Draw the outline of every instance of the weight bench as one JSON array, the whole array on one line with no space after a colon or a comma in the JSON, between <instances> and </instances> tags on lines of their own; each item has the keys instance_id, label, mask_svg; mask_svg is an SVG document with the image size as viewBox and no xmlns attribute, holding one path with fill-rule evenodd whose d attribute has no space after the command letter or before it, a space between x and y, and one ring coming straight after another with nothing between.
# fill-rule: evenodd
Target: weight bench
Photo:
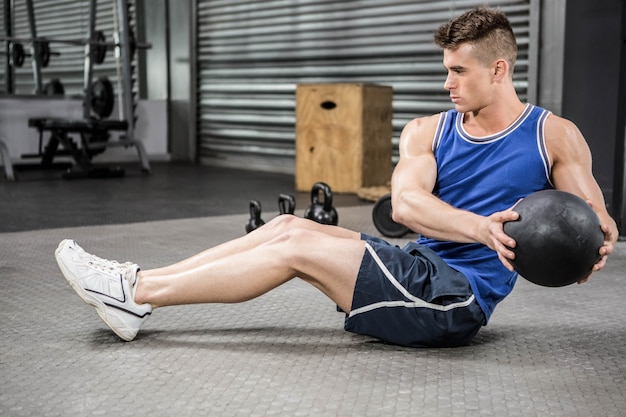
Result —
<instances>
[{"instance_id":1,"label":"weight bench","mask_svg":"<svg viewBox=\"0 0 626 417\"><path fill-rule=\"evenodd\" d=\"M116 177L124 175L124 171L118 167L97 167L92 162L92 157L104 151L108 146L135 146L144 172L150 173L150 165L143 145L140 141L127 139L122 137L117 141L109 142L109 131L127 131L129 124L125 121L113 120L83 119L71 120L55 118L28 118L28 125L39 130L39 153L32 155L24 155L24 157L42 157L41 164L45 167L51 167L54 157L58 155L67 155L72 157L76 165L64 174L65 178L90 177ZM47 145L43 148L43 136L46 131L51 132ZM71 138L70 134L80 134L80 146ZM64 150L58 149L61 144Z\"/></svg>"}]
</instances>

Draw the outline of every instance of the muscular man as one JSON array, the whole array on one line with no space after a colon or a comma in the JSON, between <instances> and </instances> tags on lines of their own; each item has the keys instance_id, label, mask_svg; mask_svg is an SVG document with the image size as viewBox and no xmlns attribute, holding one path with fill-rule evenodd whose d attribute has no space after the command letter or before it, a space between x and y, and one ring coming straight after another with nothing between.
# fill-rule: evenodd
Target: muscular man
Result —
<instances>
[{"instance_id":1,"label":"muscular man","mask_svg":"<svg viewBox=\"0 0 626 417\"><path fill-rule=\"evenodd\" d=\"M124 340L133 340L145 319L158 307L195 303L234 303L252 299L292 279L299 278L318 288L346 312L345 329L403 346L457 346L467 344L488 321L496 305L511 292L517 277L510 263L515 242L503 232L503 223L519 216L510 208L521 198L541 189L556 188L573 193L590 202L600 218L605 238L594 272L603 268L618 236L617 226L607 213L601 191L592 174L590 151L578 128L571 122L538 107L521 102L514 89L512 76L517 50L514 34L505 15L493 9L479 8L467 12L442 26L435 35L435 41L443 50L443 63L448 73L444 88L449 91L454 110L413 120L404 128L400 142L400 159L392 177L392 198L394 219L422 236L402 249L371 236L286 215L280 216L250 234L207 250L178 263L154 270L140 270L136 264L105 260L84 251L72 240L61 241L55 256L64 275L83 300L94 306L107 325Z\"/></svg>"}]
</instances>

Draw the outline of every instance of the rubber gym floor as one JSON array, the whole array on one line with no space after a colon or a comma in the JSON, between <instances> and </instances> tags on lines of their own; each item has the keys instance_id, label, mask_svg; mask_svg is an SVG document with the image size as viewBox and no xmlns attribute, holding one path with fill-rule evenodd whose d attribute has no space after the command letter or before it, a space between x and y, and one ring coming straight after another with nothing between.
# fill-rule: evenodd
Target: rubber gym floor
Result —
<instances>
[{"instance_id":1,"label":"rubber gym floor","mask_svg":"<svg viewBox=\"0 0 626 417\"><path fill-rule=\"evenodd\" d=\"M553 289L536 286L520 278L512 294L498 306L488 326L482 329L471 346L451 349L411 349L388 345L343 331L343 315L317 290L295 280L256 300L236 305L197 305L157 309L133 343L122 342L106 328L93 309L80 300L60 274L53 253L62 238L75 238L85 249L106 258L137 261L144 269L167 264L229 239L243 235L251 198L262 202L264 220L277 215L277 194L290 192L297 197L296 214L301 215L310 202L308 193L295 193L293 176L164 163L154 164L152 175L144 175L131 165L123 179L62 180L58 172L21 171L17 182L0 181L0 250L0 416L386 416L626 416L626 319L624 279L626 268L626 243L620 241L606 268L586 284ZM372 205L351 195L334 195L341 226L377 235L371 219ZM416 236L409 235L393 241L400 245Z\"/></svg>"}]
</instances>

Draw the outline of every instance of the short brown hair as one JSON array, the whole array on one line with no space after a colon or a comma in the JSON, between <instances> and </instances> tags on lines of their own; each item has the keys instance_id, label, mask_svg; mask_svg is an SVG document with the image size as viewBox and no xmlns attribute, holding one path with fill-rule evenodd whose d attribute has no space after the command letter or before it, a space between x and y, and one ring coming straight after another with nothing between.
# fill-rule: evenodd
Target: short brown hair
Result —
<instances>
[{"instance_id":1,"label":"short brown hair","mask_svg":"<svg viewBox=\"0 0 626 417\"><path fill-rule=\"evenodd\" d=\"M458 48L461 44L468 43L473 45L475 50L477 59L484 64L490 64L494 59L502 58L508 61L512 73L517 54L517 45L514 34L509 21L505 14L498 10L483 7L479 7L468 11L444 24L435 32L434 41L440 48L453 50Z\"/></svg>"}]
</instances>

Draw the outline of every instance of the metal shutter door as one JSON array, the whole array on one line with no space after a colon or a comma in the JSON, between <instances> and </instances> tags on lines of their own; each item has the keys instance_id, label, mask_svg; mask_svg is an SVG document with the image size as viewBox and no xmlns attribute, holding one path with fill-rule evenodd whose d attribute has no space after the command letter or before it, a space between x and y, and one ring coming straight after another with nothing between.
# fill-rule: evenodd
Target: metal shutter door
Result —
<instances>
[{"instance_id":1,"label":"metal shutter door","mask_svg":"<svg viewBox=\"0 0 626 417\"><path fill-rule=\"evenodd\" d=\"M484 4L484 1L403 1L366 0L356 1L302 0L270 0L261 2L248 0L197 0L197 129L199 137L199 154L203 163L293 173L295 152L295 88L300 83L362 82L393 86L394 93L393 109L394 149L402 128L412 118L441 111L451 107L447 93L443 88L445 77L441 53L432 42L433 33L443 22L467 9ZM531 10L538 10L534 0L511 0L490 3L507 13L518 38L519 54L514 83L523 99L529 94L529 63L530 38Z\"/></svg>"}]
</instances>

